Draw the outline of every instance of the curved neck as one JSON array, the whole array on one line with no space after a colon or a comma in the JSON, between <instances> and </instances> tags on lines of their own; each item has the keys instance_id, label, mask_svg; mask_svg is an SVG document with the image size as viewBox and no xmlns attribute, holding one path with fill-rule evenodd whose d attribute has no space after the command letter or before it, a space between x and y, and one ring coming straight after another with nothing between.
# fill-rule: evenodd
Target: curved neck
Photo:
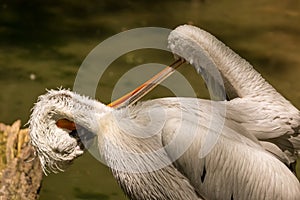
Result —
<instances>
[{"instance_id":1,"label":"curved neck","mask_svg":"<svg viewBox=\"0 0 300 200\"><path fill-rule=\"evenodd\" d=\"M239 96L239 97L276 94L276 90L262 78L260 74L256 71L253 68L250 64L221 42L211 34L196 27L185 25L179 27L172 31L169 37L169 46L172 52L184 58L195 67L198 72L201 72L202 76L208 74L211 76L215 76L211 72L211 66L207 66L211 61L217 68L225 80L225 85L227 92L235 93L234 96Z\"/></svg>"},{"instance_id":2,"label":"curved neck","mask_svg":"<svg viewBox=\"0 0 300 200\"><path fill-rule=\"evenodd\" d=\"M98 137L98 143L99 151L103 160L111 169L114 176L123 190L131 200L149 199L158 200L171 199L169 200L181 199L200 200L200 198L195 191L194 187L190 184L189 180L174 167L169 158L162 145L161 138L159 134L148 137L141 137L128 129L128 125L127 121L131 121L132 125L139 126L147 132L146 125L141 125L137 116L141 117L141 113L134 113L134 110L128 110L129 115L125 114L126 110L122 109L108 114L101 120L99 125L102 133Z\"/></svg>"}]
</instances>

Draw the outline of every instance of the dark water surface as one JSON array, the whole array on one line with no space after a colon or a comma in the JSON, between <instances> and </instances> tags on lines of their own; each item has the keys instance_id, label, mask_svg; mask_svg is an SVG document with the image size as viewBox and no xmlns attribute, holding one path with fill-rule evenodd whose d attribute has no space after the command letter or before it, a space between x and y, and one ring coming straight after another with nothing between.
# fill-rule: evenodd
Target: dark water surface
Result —
<instances>
[{"instance_id":1,"label":"dark water surface","mask_svg":"<svg viewBox=\"0 0 300 200\"><path fill-rule=\"evenodd\" d=\"M197 0L185 1L181 0L151 1L142 0L138 1L101 1L91 0L76 2L64 0L56 1L39 1L35 0L27 1L20 0L16 1L0 1L0 121L10 124L17 119L22 119L23 124L27 122L31 108L39 95L45 92L45 88L56 88L61 86L65 88L72 88L78 70L83 60L93 48L106 38L125 30L141 27L151 26L168 28L172 29L181 24L190 23L203 28L209 31L253 64L256 69L280 92L296 106L300 109L300 86L299 82L300 66L300 25L300 2L296 0L265 0L257 2L253 1L223 0L219 1L209 0ZM64 173L45 177L41 193L41 199L126 199L118 187L107 168L101 164L88 154L79 159ZM100 82L101 89L97 90L97 99L105 103L110 103L114 85L119 78L127 71L137 65L150 62L169 64L174 59L170 53L152 50L145 50L129 53L121 57L108 69L107 74ZM209 98L203 83L190 67L179 69L192 83L199 97ZM148 99L173 95L168 89L160 87L148 95ZM134 79L133 82L123 85L129 89L135 86Z\"/></svg>"}]
</instances>

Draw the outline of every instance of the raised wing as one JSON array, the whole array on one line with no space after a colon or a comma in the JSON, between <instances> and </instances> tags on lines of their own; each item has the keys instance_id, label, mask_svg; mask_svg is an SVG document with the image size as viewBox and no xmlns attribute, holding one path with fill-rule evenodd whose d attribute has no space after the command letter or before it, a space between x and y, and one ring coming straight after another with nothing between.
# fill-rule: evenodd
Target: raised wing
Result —
<instances>
[{"instance_id":1,"label":"raised wing","mask_svg":"<svg viewBox=\"0 0 300 200\"><path fill-rule=\"evenodd\" d=\"M212 95L222 96L222 90L224 85L227 94L232 100L228 102L230 112L228 112L226 118L242 125L247 131L265 144L266 149L277 155L281 154L278 150L284 153L288 159L281 158L287 164L295 163L300 150L300 111L295 107L281 95L267 82L260 75L249 63L238 55L209 33L196 27L187 25L183 25L172 31L168 39L169 47L173 53L178 55L194 66L198 73L202 75L207 84ZM223 77L224 83L220 80L218 73Z\"/></svg>"}]
</instances>

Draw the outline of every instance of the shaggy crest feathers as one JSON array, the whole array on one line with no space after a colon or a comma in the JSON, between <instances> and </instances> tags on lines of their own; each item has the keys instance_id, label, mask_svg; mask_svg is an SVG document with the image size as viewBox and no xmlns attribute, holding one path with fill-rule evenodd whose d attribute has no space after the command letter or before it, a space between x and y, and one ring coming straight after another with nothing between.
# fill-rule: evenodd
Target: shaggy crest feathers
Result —
<instances>
[{"instance_id":1,"label":"shaggy crest feathers","mask_svg":"<svg viewBox=\"0 0 300 200\"><path fill-rule=\"evenodd\" d=\"M111 109L96 101L89 98L64 89L58 90L48 90L46 94L39 96L38 101L33 108L29 122L30 126L29 127L32 145L35 147L42 165L45 174L51 171L55 172L62 171L77 157L83 154L83 150L78 139L70 134L70 130L59 128L56 124L57 120L65 118L83 127L87 130L96 134L98 130L97 119L104 113L109 111Z\"/></svg>"}]
</instances>

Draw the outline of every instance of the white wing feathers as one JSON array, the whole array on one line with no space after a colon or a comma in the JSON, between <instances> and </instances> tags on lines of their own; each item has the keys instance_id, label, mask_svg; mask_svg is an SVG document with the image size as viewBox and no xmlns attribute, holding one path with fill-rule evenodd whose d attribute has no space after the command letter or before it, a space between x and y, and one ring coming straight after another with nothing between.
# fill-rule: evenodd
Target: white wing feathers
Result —
<instances>
[{"instance_id":1,"label":"white wing feathers","mask_svg":"<svg viewBox=\"0 0 300 200\"><path fill-rule=\"evenodd\" d=\"M300 111L295 107L281 95L268 83L264 80L258 72L245 60L238 55L209 33L196 27L186 25L182 25L171 32L168 39L169 47L173 53L183 58L194 66L198 73L202 75L212 95L222 97L222 90L224 86L228 97L235 98L228 102L228 106L226 114L227 119L241 125L245 130L239 133L247 132L251 135L255 136L258 140L263 141L263 146L276 155L287 164L296 162L300 149ZM224 83L220 81L218 72L223 77ZM270 144L265 143L267 142L275 144L277 148ZM286 155L284 156L278 150L280 149Z\"/></svg>"},{"instance_id":2,"label":"white wing feathers","mask_svg":"<svg viewBox=\"0 0 300 200\"><path fill-rule=\"evenodd\" d=\"M300 185L297 179L285 165L263 148L258 140L246 131L241 125L226 119L221 132L214 131L215 127L210 125L219 122L221 117L211 113L211 101L190 98L164 98L142 103L143 108L155 108L160 107L166 113L165 124L162 133L162 141L168 154L172 160L176 160L174 164L180 172L184 174L199 193L206 199L295 199L299 198L300 192ZM205 144L209 134L215 134L219 136L215 144L207 156L200 158L201 149ZM176 156L181 152L182 153L177 160Z\"/></svg>"}]
</instances>

